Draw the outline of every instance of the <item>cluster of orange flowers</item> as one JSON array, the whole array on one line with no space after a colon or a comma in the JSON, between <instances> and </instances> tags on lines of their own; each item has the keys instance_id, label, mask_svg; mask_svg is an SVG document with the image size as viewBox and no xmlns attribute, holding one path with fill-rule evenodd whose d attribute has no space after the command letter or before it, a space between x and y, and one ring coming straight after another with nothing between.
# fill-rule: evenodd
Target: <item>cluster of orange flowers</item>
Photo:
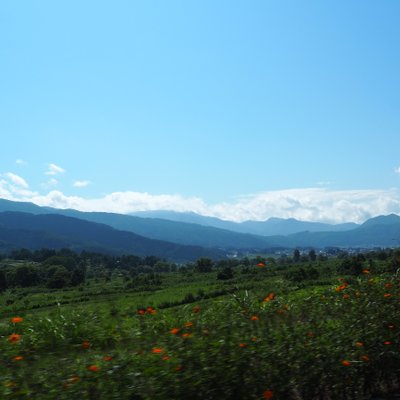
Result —
<instances>
[{"instance_id":1,"label":"cluster of orange flowers","mask_svg":"<svg viewBox=\"0 0 400 400\"><path fill-rule=\"evenodd\" d=\"M171 359L171 358L172 357L167 354L165 349L160 347L155 347L150 351L154 354L161 356L163 361L167 361Z\"/></svg>"},{"instance_id":2,"label":"cluster of orange flowers","mask_svg":"<svg viewBox=\"0 0 400 400\"><path fill-rule=\"evenodd\" d=\"M137 314L142 315L148 314L152 314L153 315L157 313L157 311L152 307L148 307L145 309L139 309L137 312Z\"/></svg>"},{"instance_id":3,"label":"cluster of orange flowers","mask_svg":"<svg viewBox=\"0 0 400 400\"><path fill-rule=\"evenodd\" d=\"M9 343L13 343L12 344L19 342L21 338L21 335L16 333L14 333L10 335L9 334L8 339ZM11 318L10 322L14 324L17 324L23 322L23 318L18 316Z\"/></svg>"},{"instance_id":4,"label":"cluster of orange flowers","mask_svg":"<svg viewBox=\"0 0 400 400\"><path fill-rule=\"evenodd\" d=\"M178 335L178 334L181 330L181 328L175 327L171 329L170 329L169 333L173 334L174 335ZM183 338L187 338L191 337L192 334L187 332L186 332L181 335ZM193 326L193 322L189 321L190 322L185 323L185 327L188 328L192 327Z\"/></svg>"}]
</instances>

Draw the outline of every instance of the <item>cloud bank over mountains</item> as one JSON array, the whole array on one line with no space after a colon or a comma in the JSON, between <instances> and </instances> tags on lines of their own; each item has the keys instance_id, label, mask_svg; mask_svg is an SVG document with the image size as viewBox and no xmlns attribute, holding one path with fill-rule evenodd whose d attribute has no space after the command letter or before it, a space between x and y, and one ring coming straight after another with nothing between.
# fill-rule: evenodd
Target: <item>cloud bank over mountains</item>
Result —
<instances>
[{"instance_id":1,"label":"cloud bank over mountains","mask_svg":"<svg viewBox=\"0 0 400 400\"><path fill-rule=\"evenodd\" d=\"M71 208L83 211L101 211L127 214L135 211L166 210L182 212L193 212L204 215L240 222L247 220L265 220L271 217L294 218L301 220L333 223L352 222L361 223L371 217L393 213L400 214L400 190L396 188L389 189L347 190L334 190L326 188L306 188L271 191L243 196L231 202L222 202L215 204L207 204L203 199L196 197L184 197L178 194L168 194L154 195L143 192L128 191L111 193L98 198L88 198L67 195L57 190L52 190L45 194L29 190L29 185L23 178L13 173L9 172L0 175L0 197L10 200L32 202L38 205L65 209ZM85 181L76 181L74 186L82 187L90 183Z\"/></svg>"}]
</instances>

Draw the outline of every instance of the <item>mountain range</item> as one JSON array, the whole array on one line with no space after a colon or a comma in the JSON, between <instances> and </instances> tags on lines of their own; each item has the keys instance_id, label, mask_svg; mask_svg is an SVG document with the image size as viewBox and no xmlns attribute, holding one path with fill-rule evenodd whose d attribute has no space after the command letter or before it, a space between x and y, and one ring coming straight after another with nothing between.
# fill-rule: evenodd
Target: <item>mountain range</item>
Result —
<instances>
[{"instance_id":1,"label":"mountain range","mask_svg":"<svg viewBox=\"0 0 400 400\"><path fill-rule=\"evenodd\" d=\"M223 220L214 217L204 216L190 212L187 213L162 210L157 211L145 211L133 213L131 215L147 218L152 218L191 223L219 228L242 233L247 233L264 236L281 235L288 235L299 232L307 231L311 232L342 231L353 229L360 225L353 223L331 224L316 222L300 221L293 218L285 219L272 217L264 221L246 221L239 223L231 221Z\"/></svg>"},{"instance_id":2,"label":"mountain range","mask_svg":"<svg viewBox=\"0 0 400 400\"><path fill-rule=\"evenodd\" d=\"M77 251L83 250L107 253L118 255L125 254L134 254L140 256L152 255L177 261L186 261L195 260L202 257L222 258L225 254L221 250L196 246L187 246L165 241L150 239L130 232L117 230L105 224L95 223L81 219L54 214L43 214L37 215L21 212L9 211L11 212L0 212L0 250L9 251L18 248L25 248L33 250L45 247L54 249L67 248Z\"/></svg>"},{"instance_id":3,"label":"mountain range","mask_svg":"<svg viewBox=\"0 0 400 400\"><path fill-rule=\"evenodd\" d=\"M274 248L287 248L306 247L310 248L339 247L345 248L354 247L370 248L375 247L392 247L400 245L400 217L394 214L372 218L360 225L353 223L334 225L288 219L271 218L266 221L249 221L237 223L191 213L179 213L167 211L144 212L128 215L100 212L85 212L38 206L32 203L16 202L0 199L0 249L23 247L29 248L50 247L57 248L66 247L78 250L84 249L118 254L127 253L141 255L153 255L174 260L193 260L203 256L219 258L234 250L256 252Z\"/></svg>"}]
</instances>

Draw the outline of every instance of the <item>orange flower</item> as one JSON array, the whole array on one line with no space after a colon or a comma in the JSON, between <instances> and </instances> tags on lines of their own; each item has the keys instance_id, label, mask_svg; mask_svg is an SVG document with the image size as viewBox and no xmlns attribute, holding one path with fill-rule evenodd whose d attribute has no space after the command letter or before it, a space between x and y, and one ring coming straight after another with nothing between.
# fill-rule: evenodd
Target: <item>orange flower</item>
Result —
<instances>
[{"instance_id":1,"label":"orange flower","mask_svg":"<svg viewBox=\"0 0 400 400\"><path fill-rule=\"evenodd\" d=\"M391 294L390 293L386 293L383 295L384 297L385 298L391 297Z\"/></svg>"},{"instance_id":2,"label":"orange flower","mask_svg":"<svg viewBox=\"0 0 400 400\"><path fill-rule=\"evenodd\" d=\"M362 355L361 358L363 361L368 362L370 360L368 355Z\"/></svg>"},{"instance_id":3,"label":"orange flower","mask_svg":"<svg viewBox=\"0 0 400 400\"><path fill-rule=\"evenodd\" d=\"M389 288L393 285L390 283L386 283L385 286L387 288Z\"/></svg>"},{"instance_id":4,"label":"orange flower","mask_svg":"<svg viewBox=\"0 0 400 400\"><path fill-rule=\"evenodd\" d=\"M16 343L20 340L21 336L22 335L14 333L8 336L8 341L11 343Z\"/></svg>"},{"instance_id":5,"label":"orange flower","mask_svg":"<svg viewBox=\"0 0 400 400\"><path fill-rule=\"evenodd\" d=\"M386 345L390 345L393 343L390 341L386 341L382 344Z\"/></svg>"},{"instance_id":6,"label":"orange flower","mask_svg":"<svg viewBox=\"0 0 400 400\"><path fill-rule=\"evenodd\" d=\"M91 365L87 367L88 370L92 372L98 372L100 368L96 365Z\"/></svg>"},{"instance_id":7,"label":"orange flower","mask_svg":"<svg viewBox=\"0 0 400 400\"><path fill-rule=\"evenodd\" d=\"M364 343L362 342L357 342L354 344L358 347L363 347L364 345Z\"/></svg>"},{"instance_id":8,"label":"orange flower","mask_svg":"<svg viewBox=\"0 0 400 400\"><path fill-rule=\"evenodd\" d=\"M348 284L347 283L343 283L343 284L335 288L335 291L338 292L339 292L347 288Z\"/></svg>"},{"instance_id":9,"label":"orange flower","mask_svg":"<svg viewBox=\"0 0 400 400\"><path fill-rule=\"evenodd\" d=\"M156 354L160 354L164 352L164 349L160 348L156 348L158 347L154 348L150 351L152 351L152 353Z\"/></svg>"},{"instance_id":10,"label":"orange flower","mask_svg":"<svg viewBox=\"0 0 400 400\"><path fill-rule=\"evenodd\" d=\"M243 348L247 346L247 344L245 343L239 343L239 347Z\"/></svg>"},{"instance_id":11,"label":"orange flower","mask_svg":"<svg viewBox=\"0 0 400 400\"><path fill-rule=\"evenodd\" d=\"M193 313L199 313L201 309L199 305L196 305L192 310Z\"/></svg>"},{"instance_id":12,"label":"orange flower","mask_svg":"<svg viewBox=\"0 0 400 400\"><path fill-rule=\"evenodd\" d=\"M142 315L143 315L147 312L143 309L139 309L137 312L137 314Z\"/></svg>"},{"instance_id":13,"label":"orange flower","mask_svg":"<svg viewBox=\"0 0 400 400\"><path fill-rule=\"evenodd\" d=\"M350 366L351 365L350 361L346 360L344 360L341 362L343 366Z\"/></svg>"},{"instance_id":14,"label":"orange flower","mask_svg":"<svg viewBox=\"0 0 400 400\"><path fill-rule=\"evenodd\" d=\"M11 322L14 323L14 324L23 322L23 318L18 316L16 317L11 318Z\"/></svg>"},{"instance_id":15,"label":"orange flower","mask_svg":"<svg viewBox=\"0 0 400 400\"><path fill-rule=\"evenodd\" d=\"M367 269L363 269L362 272L364 274L370 274L370 271Z\"/></svg>"},{"instance_id":16,"label":"orange flower","mask_svg":"<svg viewBox=\"0 0 400 400\"><path fill-rule=\"evenodd\" d=\"M83 341L81 346L83 349L87 349L91 347L91 345L89 341Z\"/></svg>"},{"instance_id":17,"label":"orange flower","mask_svg":"<svg viewBox=\"0 0 400 400\"><path fill-rule=\"evenodd\" d=\"M184 325L188 328L193 326L193 322L187 322L187 323Z\"/></svg>"},{"instance_id":18,"label":"orange flower","mask_svg":"<svg viewBox=\"0 0 400 400\"><path fill-rule=\"evenodd\" d=\"M169 356L165 356L162 358L164 361L168 361L171 357Z\"/></svg>"},{"instance_id":19,"label":"orange flower","mask_svg":"<svg viewBox=\"0 0 400 400\"><path fill-rule=\"evenodd\" d=\"M179 328L172 328L169 332L172 334L176 335L180 330Z\"/></svg>"},{"instance_id":20,"label":"orange flower","mask_svg":"<svg viewBox=\"0 0 400 400\"><path fill-rule=\"evenodd\" d=\"M16 356L12 359L15 361L19 361L23 360L24 357L22 356Z\"/></svg>"},{"instance_id":21,"label":"orange flower","mask_svg":"<svg viewBox=\"0 0 400 400\"><path fill-rule=\"evenodd\" d=\"M111 356L104 356L103 359L105 361L110 361L114 358Z\"/></svg>"},{"instance_id":22,"label":"orange flower","mask_svg":"<svg viewBox=\"0 0 400 400\"><path fill-rule=\"evenodd\" d=\"M250 339L254 342L257 341L257 337L253 337Z\"/></svg>"},{"instance_id":23,"label":"orange flower","mask_svg":"<svg viewBox=\"0 0 400 400\"><path fill-rule=\"evenodd\" d=\"M146 310L147 313L152 314L156 314L156 310L154 308L150 307L149 306Z\"/></svg>"},{"instance_id":24,"label":"orange flower","mask_svg":"<svg viewBox=\"0 0 400 400\"><path fill-rule=\"evenodd\" d=\"M175 369L176 372L179 372L184 368L180 365L178 365Z\"/></svg>"},{"instance_id":25,"label":"orange flower","mask_svg":"<svg viewBox=\"0 0 400 400\"><path fill-rule=\"evenodd\" d=\"M261 262L257 264L257 266L262 268L266 266L265 265L263 262Z\"/></svg>"},{"instance_id":26,"label":"orange flower","mask_svg":"<svg viewBox=\"0 0 400 400\"><path fill-rule=\"evenodd\" d=\"M191 333L186 333L182 334L183 339L184 338L188 338L191 337Z\"/></svg>"},{"instance_id":27,"label":"orange flower","mask_svg":"<svg viewBox=\"0 0 400 400\"><path fill-rule=\"evenodd\" d=\"M263 398L266 399L271 399L273 396L273 392L271 390L267 390L263 392Z\"/></svg>"},{"instance_id":28,"label":"orange flower","mask_svg":"<svg viewBox=\"0 0 400 400\"><path fill-rule=\"evenodd\" d=\"M258 321L259 319L259 317L255 315L253 315L253 317L252 315L250 319L253 321Z\"/></svg>"},{"instance_id":29,"label":"orange flower","mask_svg":"<svg viewBox=\"0 0 400 400\"><path fill-rule=\"evenodd\" d=\"M275 294L273 293L271 293L267 295L263 300L263 302L268 302L274 299L275 298Z\"/></svg>"},{"instance_id":30,"label":"orange flower","mask_svg":"<svg viewBox=\"0 0 400 400\"><path fill-rule=\"evenodd\" d=\"M343 299L347 299L351 296L348 294L344 294L343 297Z\"/></svg>"}]
</instances>

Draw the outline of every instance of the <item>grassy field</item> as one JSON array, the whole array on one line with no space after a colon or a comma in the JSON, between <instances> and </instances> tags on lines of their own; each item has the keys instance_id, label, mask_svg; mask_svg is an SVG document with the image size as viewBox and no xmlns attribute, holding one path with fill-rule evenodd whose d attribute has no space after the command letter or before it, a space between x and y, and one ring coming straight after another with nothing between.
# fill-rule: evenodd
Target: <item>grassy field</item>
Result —
<instances>
[{"instance_id":1,"label":"grassy field","mask_svg":"<svg viewBox=\"0 0 400 400\"><path fill-rule=\"evenodd\" d=\"M8 289L1 294L0 345L0 399L7 399L111 399L305 399L368 399L398 390L400 371L400 345L399 277L387 261L368 263L360 274L338 274L338 260L330 260L320 264L279 265L262 268L255 266L236 270L233 279L217 280L217 272L199 273L190 271L158 274L157 280L143 287L115 273L110 279L92 279L79 287L57 290L36 287ZM313 280L306 271L318 270Z\"/></svg>"}]
</instances>

